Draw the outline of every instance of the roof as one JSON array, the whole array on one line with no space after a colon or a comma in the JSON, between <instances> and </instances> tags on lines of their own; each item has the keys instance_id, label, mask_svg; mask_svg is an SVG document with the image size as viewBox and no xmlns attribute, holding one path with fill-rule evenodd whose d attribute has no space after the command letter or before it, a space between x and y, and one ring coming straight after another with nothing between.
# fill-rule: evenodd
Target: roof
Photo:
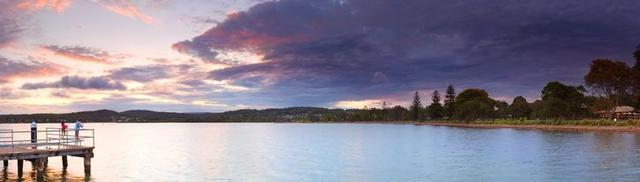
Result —
<instances>
[{"instance_id":1,"label":"roof","mask_svg":"<svg viewBox=\"0 0 640 182\"><path fill-rule=\"evenodd\" d=\"M619 112L633 112L635 109L633 107L627 106L617 106L614 111L614 112L618 113Z\"/></svg>"},{"instance_id":2,"label":"roof","mask_svg":"<svg viewBox=\"0 0 640 182\"><path fill-rule=\"evenodd\" d=\"M629 112L633 112L635 109L633 107L627 106L617 106L614 110L614 112L618 113ZM611 111L602 110L601 111L597 111L594 113L600 113L602 114L610 112Z\"/></svg>"}]
</instances>

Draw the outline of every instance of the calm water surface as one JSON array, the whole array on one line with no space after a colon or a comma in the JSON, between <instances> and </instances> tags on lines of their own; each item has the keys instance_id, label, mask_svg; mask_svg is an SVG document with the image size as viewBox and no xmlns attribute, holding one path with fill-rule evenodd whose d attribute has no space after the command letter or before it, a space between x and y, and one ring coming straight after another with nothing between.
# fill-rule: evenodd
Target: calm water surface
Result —
<instances>
[{"instance_id":1,"label":"calm water surface","mask_svg":"<svg viewBox=\"0 0 640 182\"><path fill-rule=\"evenodd\" d=\"M385 124L279 124L263 123L187 124L177 123L153 124L87 123L84 127L96 129L96 143L95 156L92 161L92 176L85 178L81 158L70 157L68 170L62 171L60 157L51 158L47 170L47 178L52 180L127 181L517 181L640 181L640 135L628 133L584 132L549 132L533 130L493 129L481 129ZM16 180L16 161L11 161L9 168L3 171L2 179ZM27 129L28 124L1 124L0 128ZM29 163L25 163L25 178L30 181L35 175ZM39 124L39 128L47 127Z\"/></svg>"}]
</instances>

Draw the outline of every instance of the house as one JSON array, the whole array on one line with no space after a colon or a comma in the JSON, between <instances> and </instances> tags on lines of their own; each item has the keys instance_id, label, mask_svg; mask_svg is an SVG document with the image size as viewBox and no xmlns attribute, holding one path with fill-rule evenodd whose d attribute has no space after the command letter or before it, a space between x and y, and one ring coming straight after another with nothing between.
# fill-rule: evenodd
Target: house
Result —
<instances>
[{"instance_id":1,"label":"house","mask_svg":"<svg viewBox=\"0 0 640 182\"><path fill-rule=\"evenodd\" d=\"M613 118L620 119L640 119L640 113L636 111L633 107L627 106L618 106L612 111L606 111L604 110L595 112L599 117L604 119L609 118L610 118L611 114L613 114Z\"/></svg>"}]
</instances>

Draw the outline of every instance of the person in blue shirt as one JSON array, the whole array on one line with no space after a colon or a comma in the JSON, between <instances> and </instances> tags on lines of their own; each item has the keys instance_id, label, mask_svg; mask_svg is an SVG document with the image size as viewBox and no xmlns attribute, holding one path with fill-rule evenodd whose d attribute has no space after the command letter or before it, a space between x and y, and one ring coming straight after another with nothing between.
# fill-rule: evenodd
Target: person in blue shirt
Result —
<instances>
[{"instance_id":1,"label":"person in blue shirt","mask_svg":"<svg viewBox=\"0 0 640 182\"><path fill-rule=\"evenodd\" d=\"M76 140L79 140L79 132L82 127L83 129L83 124L81 123L81 119L80 119L76 120L76 121L74 125L75 125L74 127Z\"/></svg>"}]
</instances>

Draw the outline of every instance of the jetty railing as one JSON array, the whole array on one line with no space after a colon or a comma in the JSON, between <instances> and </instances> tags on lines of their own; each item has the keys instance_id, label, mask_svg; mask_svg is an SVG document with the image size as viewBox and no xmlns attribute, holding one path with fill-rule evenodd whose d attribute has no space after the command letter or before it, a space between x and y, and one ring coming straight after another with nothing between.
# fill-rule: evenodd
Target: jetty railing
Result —
<instances>
[{"instance_id":1,"label":"jetty railing","mask_svg":"<svg viewBox=\"0 0 640 182\"><path fill-rule=\"evenodd\" d=\"M35 148L42 147L49 148L56 147L60 148L65 147L76 146L91 147L95 146L95 129L80 129L76 138L75 134L75 130L71 129L65 131L60 128L49 128L49 127L44 130L36 130L37 138L33 139L31 137L32 131L16 131L12 129L0 129L0 147L31 147Z\"/></svg>"},{"instance_id":2,"label":"jetty railing","mask_svg":"<svg viewBox=\"0 0 640 182\"><path fill-rule=\"evenodd\" d=\"M59 144L63 146L65 145L74 146L95 146L95 129L80 129L78 135L79 136L75 136L75 130L73 129L64 131L60 128L46 128L46 143L51 144ZM87 142L91 142L88 145Z\"/></svg>"},{"instance_id":3,"label":"jetty railing","mask_svg":"<svg viewBox=\"0 0 640 182\"><path fill-rule=\"evenodd\" d=\"M14 136L13 133L13 129L0 129L0 147L1 147L5 146L2 144L7 144L12 146L13 144L13 140Z\"/></svg>"}]
</instances>

